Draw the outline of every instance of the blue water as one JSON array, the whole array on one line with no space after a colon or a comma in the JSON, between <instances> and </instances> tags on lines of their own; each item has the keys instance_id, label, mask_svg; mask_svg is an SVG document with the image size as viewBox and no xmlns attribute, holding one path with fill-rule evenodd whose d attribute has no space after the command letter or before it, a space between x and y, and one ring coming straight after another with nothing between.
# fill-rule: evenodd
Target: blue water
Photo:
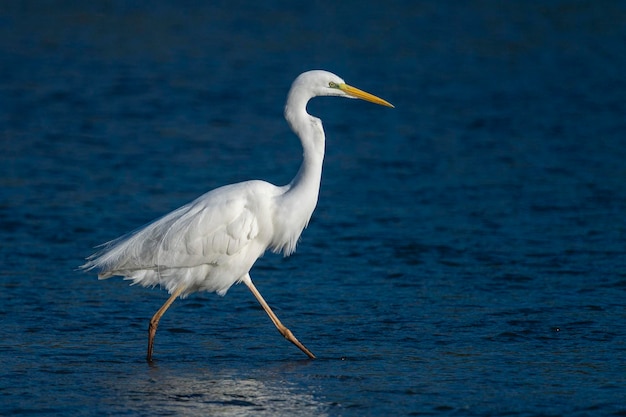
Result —
<instances>
[{"instance_id":1,"label":"blue water","mask_svg":"<svg viewBox=\"0 0 626 417\"><path fill-rule=\"evenodd\" d=\"M622 1L476 2L260 2L257 6L231 0L208 2L1 2L0 10L0 415L216 415L220 416L541 415L626 415L626 25L626 6ZM287 326L319 357L312 362L279 335L245 286L234 286L225 297L199 293L174 304L160 323L152 367L144 361L148 320L168 296L163 290L132 287L120 279L102 281L76 270L94 246L140 226L219 185L254 178L286 184L299 168L301 149L281 116L288 85L300 72L315 68L329 69L355 85L393 102L395 109L333 98L319 98L308 109L326 122L327 152L319 205L295 255L287 259L268 254L252 269L253 280Z\"/></svg>"}]
</instances>

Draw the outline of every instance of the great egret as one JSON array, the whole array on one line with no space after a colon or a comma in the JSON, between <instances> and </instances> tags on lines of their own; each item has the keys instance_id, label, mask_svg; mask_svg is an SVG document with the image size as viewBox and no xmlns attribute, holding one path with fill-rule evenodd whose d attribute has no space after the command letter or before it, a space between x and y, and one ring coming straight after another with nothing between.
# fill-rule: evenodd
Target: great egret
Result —
<instances>
[{"instance_id":1,"label":"great egret","mask_svg":"<svg viewBox=\"0 0 626 417\"><path fill-rule=\"evenodd\" d=\"M287 122L300 139L303 149L303 162L296 176L288 185L276 186L265 181L255 180L228 185L210 191L190 203L135 231L104 244L102 249L89 257L81 268L86 271L97 269L99 279L121 276L143 286L164 286L171 295L149 322L147 360L152 361L154 337L160 319L176 298L198 291L216 292L223 296L233 284L244 282L254 295L281 334L311 358L316 358L278 319L252 282L249 272L256 260L268 249L276 253L281 252L286 256L292 253L303 230L308 224L318 200L325 146L325 136L321 120L307 113L306 108L309 99L318 96L334 96L363 99L383 106L394 107L387 101L348 85L338 76L327 71L315 70L300 74L290 87L284 112Z\"/></svg>"}]
</instances>

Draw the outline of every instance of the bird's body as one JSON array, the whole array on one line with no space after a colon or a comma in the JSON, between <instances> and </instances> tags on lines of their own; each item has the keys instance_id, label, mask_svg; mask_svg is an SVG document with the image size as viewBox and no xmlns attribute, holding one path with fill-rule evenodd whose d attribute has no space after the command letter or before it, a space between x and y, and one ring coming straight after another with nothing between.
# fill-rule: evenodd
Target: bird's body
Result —
<instances>
[{"instance_id":1,"label":"bird's body","mask_svg":"<svg viewBox=\"0 0 626 417\"><path fill-rule=\"evenodd\" d=\"M280 198L286 187L278 187L263 181L248 181L214 189L188 204L137 231L112 242L98 258L102 268L100 278L122 275L145 287L159 285L171 292L184 285L183 296L198 291L218 292L221 296L235 283L241 280L266 249L291 253L303 227L298 231L280 230L282 226L271 221L277 210L275 200Z\"/></svg>"},{"instance_id":2,"label":"bird's body","mask_svg":"<svg viewBox=\"0 0 626 417\"><path fill-rule=\"evenodd\" d=\"M87 270L96 269L102 279L117 275L125 277L142 286L163 286L171 293L170 298L151 320L147 360L151 360L153 339L159 319L175 298L199 291L216 292L223 296L234 283L244 282L251 289L281 333L310 356L314 357L273 314L252 283L249 272L256 260L267 250L288 255L292 253L302 232L307 225L317 204L324 156L325 136L321 121L306 112L306 104L313 96L332 95L360 98L380 104L392 106L383 100L346 85L337 75L324 71L310 71L300 75L293 83L285 108L285 117L296 134L300 137L303 148L303 161L297 176L286 186L276 186L265 181L255 180L220 187L201 196L192 202L129 234L105 244L101 251L91 256L82 268Z\"/></svg>"}]
</instances>

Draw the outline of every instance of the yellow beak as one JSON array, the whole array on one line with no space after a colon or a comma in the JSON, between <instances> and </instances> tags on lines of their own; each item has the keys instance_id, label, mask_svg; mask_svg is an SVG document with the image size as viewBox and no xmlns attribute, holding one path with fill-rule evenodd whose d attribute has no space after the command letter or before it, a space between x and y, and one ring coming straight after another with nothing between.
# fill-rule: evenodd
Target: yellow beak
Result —
<instances>
[{"instance_id":1,"label":"yellow beak","mask_svg":"<svg viewBox=\"0 0 626 417\"><path fill-rule=\"evenodd\" d=\"M377 104L393 108L395 107L392 104L378 97L366 92L359 89L346 84L339 84L338 88L343 91L347 94L353 97L357 98Z\"/></svg>"}]
</instances>

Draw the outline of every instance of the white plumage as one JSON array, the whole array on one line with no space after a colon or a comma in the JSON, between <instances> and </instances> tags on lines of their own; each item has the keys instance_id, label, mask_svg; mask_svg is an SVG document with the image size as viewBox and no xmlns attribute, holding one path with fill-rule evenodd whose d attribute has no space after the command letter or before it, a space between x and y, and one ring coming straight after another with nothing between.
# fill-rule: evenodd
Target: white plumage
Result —
<instances>
[{"instance_id":1,"label":"white plumage","mask_svg":"<svg viewBox=\"0 0 626 417\"><path fill-rule=\"evenodd\" d=\"M254 263L267 249L289 255L294 251L300 235L308 223L317 203L324 155L325 137L321 120L306 113L307 102L314 96L339 96L364 99L375 103L392 107L388 102L345 84L342 79L332 73L317 70L303 73L293 82L285 108L285 118L301 140L303 148L303 162L295 178L286 186L276 186L264 181L254 180L220 187L201 196L194 201L135 231L103 245L101 250L88 258L82 269L97 270L101 279L119 275L131 280L136 284L150 287L158 285L165 287L172 296L152 318L149 329L148 361L152 358L153 340L160 317L178 296L184 296L197 291L209 291L224 295L233 284L243 282L250 288L281 333L310 357L315 357L282 324L267 305L252 283L249 272Z\"/></svg>"},{"instance_id":2,"label":"white plumage","mask_svg":"<svg viewBox=\"0 0 626 417\"><path fill-rule=\"evenodd\" d=\"M269 245L273 230L270 218L272 199L267 196L280 196L280 188L261 181L249 181L215 189L160 219L130 234L109 243L86 264L87 268L98 268L102 279L117 275L125 276L136 284L147 286L161 285L171 293L179 287L184 287L182 296L198 291L215 291L223 296L233 283L240 282L256 260Z\"/></svg>"}]
</instances>

